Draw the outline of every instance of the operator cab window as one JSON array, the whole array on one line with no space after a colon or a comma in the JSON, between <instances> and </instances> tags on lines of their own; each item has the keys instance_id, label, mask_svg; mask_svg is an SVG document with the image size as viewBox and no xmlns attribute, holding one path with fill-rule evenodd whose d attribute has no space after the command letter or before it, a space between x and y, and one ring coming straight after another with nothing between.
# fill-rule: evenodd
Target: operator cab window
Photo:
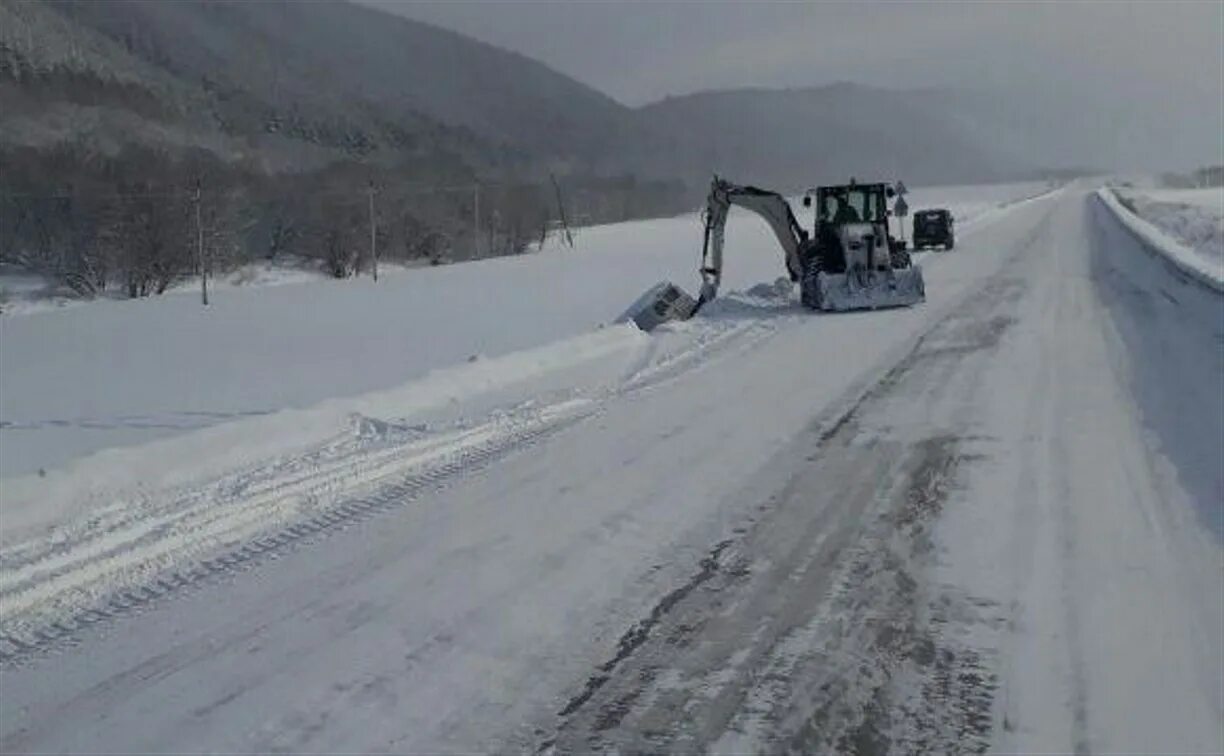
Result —
<instances>
[{"instance_id":1,"label":"operator cab window","mask_svg":"<svg viewBox=\"0 0 1224 756\"><path fill-rule=\"evenodd\" d=\"M857 189L850 189L826 194L823 201L820 205L820 221L839 223L856 222L877 222L879 218L868 192Z\"/></svg>"}]
</instances>

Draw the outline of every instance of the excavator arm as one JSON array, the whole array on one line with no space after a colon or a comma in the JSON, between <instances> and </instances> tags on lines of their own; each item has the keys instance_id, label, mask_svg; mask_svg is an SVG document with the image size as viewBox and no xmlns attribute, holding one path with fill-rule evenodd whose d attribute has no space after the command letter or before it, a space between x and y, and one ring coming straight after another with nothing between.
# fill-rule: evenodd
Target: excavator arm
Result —
<instances>
[{"instance_id":1,"label":"excavator arm","mask_svg":"<svg viewBox=\"0 0 1224 756\"><path fill-rule=\"evenodd\" d=\"M712 183L704 215L705 224L701 273L703 282L697 305L698 307L715 298L720 284L723 260L724 235L727 216L732 205L738 206L756 213L770 225L785 253L786 265L792 281L799 281L804 269L800 251L808 239L808 234L799 224L788 202L778 193L749 186L734 185L715 176Z\"/></svg>"}]
</instances>

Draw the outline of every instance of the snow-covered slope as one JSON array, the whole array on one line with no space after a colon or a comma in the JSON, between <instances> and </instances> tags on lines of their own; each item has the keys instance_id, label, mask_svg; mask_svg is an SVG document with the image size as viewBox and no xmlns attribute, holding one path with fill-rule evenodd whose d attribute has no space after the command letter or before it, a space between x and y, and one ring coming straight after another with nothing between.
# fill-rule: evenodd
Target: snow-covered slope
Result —
<instances>
[{"instance_id":1,"label":"snow-covered slope","mask_svg":"<svg viewBox=\"0 0 1224 756\"><path fill-rule=\"evenodd\" d=\"M1129 229L1146 242L1153 251L1162 254L1181 269L1224 292L1224 186L1205 189L1186 190L1117 188L1100 190L1099 195Z\"/></svg>"},{"instance_id":2,"label":"snow-covered slope","mask_svg":"<svg viewBox=\"0 0 1224 756\"><path fill-rule=\"evenodd\" d=\"M387 389L478 355L496 356L588 332L615 319L646 288L664 278L695 287L701 228L695 214L661 220L582 229L573 251L554 242L540 254L436 268L385 271L382 280L318 281L272 287L233 287L214 292L212 307L203 309L191 288L151 301L107 301L56 311L0 317L0 477L49 470L93 451L165 437L231 420L309 406L325 399ZM780 253L761 220L738 213L728 229L727 289L746 288L784 274ZM1043 190L1041 185L915 189L910 205L948 204L966 221L1005 202Z\"/></svg>"}]
</instances>

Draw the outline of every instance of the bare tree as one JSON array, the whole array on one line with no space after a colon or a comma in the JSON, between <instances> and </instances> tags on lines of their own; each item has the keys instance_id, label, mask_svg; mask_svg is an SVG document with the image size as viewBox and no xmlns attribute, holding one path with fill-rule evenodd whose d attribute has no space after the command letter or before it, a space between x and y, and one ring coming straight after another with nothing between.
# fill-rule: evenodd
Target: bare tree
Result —
<instances>
[{"instance_id":1,"label":"bare tree","mask_svg":"<svg viewBox=\"0 0 1224 756\"><path fill-rule=\"evenodd\" d=\"M347 278L355 273L359 257L358 252L367 231L365 213L353 202L337 202L332 198L323 197L311 204L313 208L303 241L306 253L320 261L328 275L337 278Z\"/></svg>"},{"instance_id":2,"label":"bare tree","mask_svg":"<svg viewBox=\"0 0 1224 756\"><path fill-rule=\"evenodd\" d=\"M145 194L133 194L119 198L103 236L114 260L117 274L128 296L134 298L164 293L169 286L192 269L194 258L191 243L190 205L183 198Z\"/></svg>"},{"instance_id":3,"label":"bare tree","mask_svg":"<svg viewBox=\"0 0 1224 756\"><path fill-rule=\"evenodd\" d=\"M65 195L45 197L15 197L5 201L2 216L0 240L3 261L39 275L84 297L92 297L105 289L109 265L98 236L99 210L97 203L89 200Z\"/></svg>"}]
</instances>

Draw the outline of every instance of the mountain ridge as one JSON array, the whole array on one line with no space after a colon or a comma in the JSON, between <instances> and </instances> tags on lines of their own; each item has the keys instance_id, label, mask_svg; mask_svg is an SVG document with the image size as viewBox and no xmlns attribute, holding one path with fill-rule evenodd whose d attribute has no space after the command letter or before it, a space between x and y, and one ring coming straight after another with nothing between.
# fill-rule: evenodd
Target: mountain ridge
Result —
<instances>
[{"instance_id":1,"label":"mountain ridge","mask_svg":"<svg viewBox=\"0 0 1224 756\"><path fill-rule=\"evenodd\" d=\"M228 160L250 160L271 172L312 169L343 161L392 163L425 155L481 175L628 174L702 182L713 171L789 188L854 173L932 182L991 180L1027 169L1011 156L1003 157L937 107L923 107L926 91L884 89L844 81L796 88L744 87L681 94L633 108L526 55L361 4L341 2L147 2L120 0L42 5L0 0L0 94L16 117L0 129L0 143L34 145L90 138L113 153L126 141L208 150Z\"/></svg>"}]
</instances>

